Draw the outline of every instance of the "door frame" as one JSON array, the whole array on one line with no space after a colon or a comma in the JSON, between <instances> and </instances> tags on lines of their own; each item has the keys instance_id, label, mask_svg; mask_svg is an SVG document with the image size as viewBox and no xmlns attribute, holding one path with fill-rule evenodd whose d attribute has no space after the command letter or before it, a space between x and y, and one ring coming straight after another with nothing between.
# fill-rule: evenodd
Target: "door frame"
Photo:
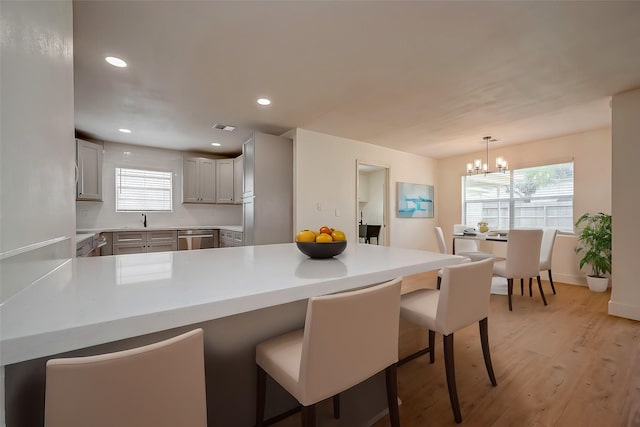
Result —
<instances>
[{"instance_id":1,"label":"door frame","mask_svg":"<svg viewBox=\"0 0 640 427\"><path fill-rule=\"evenodd\" d=\"M355 217L353 221L356 239L358 239L359 232L358 225L359 220L358 216L360 211L358 197L360 185L360 166L372 166L376 168L384 170L383 207L383 222L381 232L383 238L384 246L390 246L391 242L390 235L390 219L389 215L390 211L389 207L390 195L390 188L389 184L390 180L390 165L382 163L356 159L355 175L356 179L355 206Z\"/></svg>"}]
</instances>

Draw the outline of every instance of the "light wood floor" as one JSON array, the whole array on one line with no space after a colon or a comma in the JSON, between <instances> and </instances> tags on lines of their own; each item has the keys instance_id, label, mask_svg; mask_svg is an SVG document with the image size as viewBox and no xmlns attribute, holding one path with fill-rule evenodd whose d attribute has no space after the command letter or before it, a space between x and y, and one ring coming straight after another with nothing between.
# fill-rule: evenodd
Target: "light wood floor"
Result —
<instances>
[{"instance_id":1,"label":"light wood floor","mask_svg":"<svg viewBox=\"0 0 640 427\"><path fill-rule=\"evenodd\" d=\"M627 426L640 427L640 323L607 315L607 304L611 293L593 293L583 287L556 283L557 295L552 295L548 282L542 282L549 305L545 308L535 287L533 297L514 295L513 312L508 311L506 296L492 295L489 319L489 336L493 363L498 385L491 387L484 367L477 325L473 325L455 333L455 360L458 391L463 419L462 426ZM401 426L406 427L455 426L448 398L442 350L442 337L436 334L436 361L431 365L425 355L398 368ZM402 320L400 330L400 358L426 345L426 332ZM403 278L403 292L422 287L435 287L435 273L426 273ZM280 427L300 426L300 415L296 414L276 424ZM319 426L337 425L330 419L323 419L322 412L331 417L329 404L319 411ZM373 427L390 426L386 416Z\"/></svg>"}]
</instances>

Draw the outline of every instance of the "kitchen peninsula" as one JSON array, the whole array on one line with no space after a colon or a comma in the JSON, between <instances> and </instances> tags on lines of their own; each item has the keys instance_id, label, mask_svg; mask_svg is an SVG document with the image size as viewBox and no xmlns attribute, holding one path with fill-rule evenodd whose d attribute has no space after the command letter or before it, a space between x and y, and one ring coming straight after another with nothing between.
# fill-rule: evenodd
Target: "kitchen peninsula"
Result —
<instances>
[{"instance_id":1,"label":"kitchen peninsula","mask_svg":"<svg viewBox=\"0 0 640 427\"><path fill-rule=\"evenodd\" d=\"M294 244L271 245L70 259L58 268L27 287L0 306L0 361L5 370L6 425L42 425L45 362L53 356L97 354L150 343L196 327L204 328L209 426L251 426L253 421L255 370L253 362L255 344L266 338L303 326L307 298L361 287L403 276L437 269L460 262L461 257L430 252L351 243L343 254L333 259L313 260L300 253ZM284 392L276 390L274 401L268 405L270 412L289 409L294 405ZM385 406L384 389L381 385L379 400L372 400L373 417ZM348 418L349 396L345 397L344 412Z\"/></svg>"}]
</instances>

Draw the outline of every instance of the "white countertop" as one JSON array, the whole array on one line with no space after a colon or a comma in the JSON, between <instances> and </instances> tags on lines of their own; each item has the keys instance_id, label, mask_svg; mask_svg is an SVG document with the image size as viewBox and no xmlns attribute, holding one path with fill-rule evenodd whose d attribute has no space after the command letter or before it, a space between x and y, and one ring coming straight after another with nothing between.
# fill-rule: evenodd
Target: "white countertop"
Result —
<instances>
[{"instance_id":1,"label":"white countertop","mask_svg":"<svg viewBox=\"0 0 640 427\"><path fill-rule=\"evenodd\" d=\"M88 239L93 238L94 235L95 237L95 233L82 233L80 234L76 234L76 245L78 245Z\"/></svg>"},{"instance_id":2,"label":"white countertop","mask_svg":"<svg viewBox=\"0 0 640 427\"><path fill-rule=\"evenodd\" d=\"M345 252L333 259L313 260L300 253L294 243L286 244L96 257L70 259L60 267L0 305L0 365L4 365L218 318L388 280L397 277L437 269L460 262L461 257L430 252L362 244L349 244Z\"/></svg>"},{"instance_id":3,"label":"white countertop","mask_svg":"<svg viewBox=\"0 0 640 427\"><path fill-rule=\"evenodd\" d=\"M144 227L140 226L130 227L111 227L87 229L78 229L75 231L79 234L92 233L128 231L145 231L168 230L178 230L201 229L220 229L243 232L243 225L206 225L190 226L184 225L182 226L162 226Z\"/></svg>"}]
</instances>

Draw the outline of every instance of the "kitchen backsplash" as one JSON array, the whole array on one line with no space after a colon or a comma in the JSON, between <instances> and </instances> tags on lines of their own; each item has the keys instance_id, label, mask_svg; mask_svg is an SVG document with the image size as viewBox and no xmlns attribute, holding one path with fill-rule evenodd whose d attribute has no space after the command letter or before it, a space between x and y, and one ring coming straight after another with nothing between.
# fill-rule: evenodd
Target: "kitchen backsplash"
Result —
<instances>
[{"instance_id":1,"label":"kitchen backsplash","mask_svg":"<svg viewBox=\"0 0 640 427\"><path fill-rule=\"evenodd\" d=\"M233 225L242 223L242 205L202 204L182 204L182 153L178 151L105 142L102 173L102 187L103 201L76 201L76 229L99 228L132 227L141 226L143 218L139 212L115 212L115 167L148 168L169 171L173 171L173 212L146 212L148 227L167 226L196 225Z\"/></svg>"}]
</instances>

